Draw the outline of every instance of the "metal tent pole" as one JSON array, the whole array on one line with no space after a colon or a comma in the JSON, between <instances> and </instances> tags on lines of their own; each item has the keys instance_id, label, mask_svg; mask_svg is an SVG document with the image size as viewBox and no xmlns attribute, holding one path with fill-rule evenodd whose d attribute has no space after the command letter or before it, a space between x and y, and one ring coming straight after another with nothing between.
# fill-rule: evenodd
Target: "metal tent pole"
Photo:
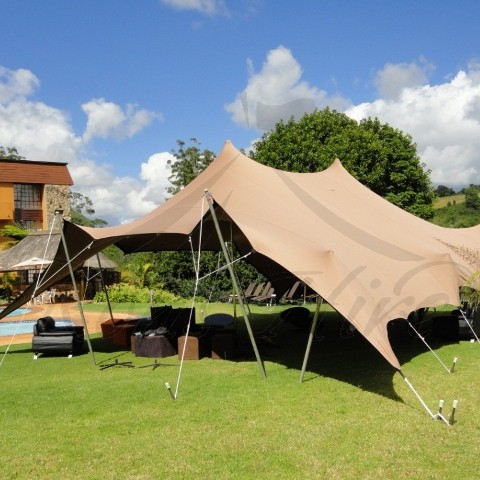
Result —
<instances>
[{"instance_id":1,"label":"metal tent pole","mask_svg":"<svg viewBox=\"0 0 480 480\"><path fill-rule=\"evenodd\" d=\"M103 274L103 269L101 265L99 254L98 251L96 255L98 263L100 272L100 277L102 285L102 288L105 294L111 320L113 324L114 322L113 314L112 310L107 289L104 281Z\"/></svg>"},{"instance_id":2,"label":"metal tent pole","mask_svg":"<svg viewBox=\"0 0 480 480\"><path fill-rule=\"evenodd\" d=\"M61 238L70 274L74 291L76 297L79 310L83 325L85 330L88 347L92 357L94 365L97 366L94 352L91 343L88 328L79 294L76 283L67 245L66 242L63 230L63 221L62 217L63 211L61 210L56 210L55 214L60 220L60 228Z\"/></svg>"},{"instance_id":3,"label":"metal tent pole","mask_svg":"<svg viewBox=\"0 0 480 480\"><path fill-rule=\"evenodd\" d=\"M223 237L213 205L213 197L206 188L205 190L205 194L216 230L231 278L232 283L236 294L238 298L238 303L244 317L246 326L262 377L266 380L266 372L256 344L250 322L248 313L245 307L239 286L237 282L236 278Z\"/></svg>"},{"instance_id":4,"label":"metal tent pole","mask_svg":"<svg viewBox=\"0 0 480 480\"><path fill-rule=\"evenodd\" d=\"M323 298L319 295L317 298L317 304L316 309L312 323L310 331L306 349L303 363L300 378L300 383L303 382L304 377L306 369L313 340L315 331L317 327L318 319L320 311L320 308L323 302Z\"/></svg>"}]
</instances>

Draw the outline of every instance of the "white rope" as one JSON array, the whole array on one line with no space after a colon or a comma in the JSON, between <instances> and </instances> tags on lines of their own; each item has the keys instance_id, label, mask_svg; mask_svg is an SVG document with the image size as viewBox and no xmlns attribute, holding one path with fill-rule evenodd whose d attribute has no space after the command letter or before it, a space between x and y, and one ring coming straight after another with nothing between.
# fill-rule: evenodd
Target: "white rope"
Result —
<instances>
[{"instance_id":1,"label":"white rope","mask_svg":"<svg viewBox=\"0 0 480 480\"><path fill-rule=\"evenodd\" d=\"M428 407L424 401L420 396L408 379L405 376L401 370L399 370L399 372L402 377L413 392L422 405L433 419L435 419L435 415L432 412Z\"/></svg>"},{"instance_id":2,"label":"white rope","mask_svg":"<svg viewBox=\"0 0 480 480\"><path fill-rule=\"evenodd\" d=\"M0 363L0 367L2 366L5 358L10 349L17 334L25 318L26 312L24 311L21 316L20 320L16 322L16 327L14 331L11 336L10 340L5 351L2 356ZM56 216L55 216L51 225L47 241L42 259L45 259L48 249L55 224L56 220ZM40 283L40 279L41 275L39 274L37 277L35 284L35 288L31 298L28 302L34 302L35 294L39 287ZM40 271L42 271L43 263L40 266Z\"/></svg>"},{"instance_id":3,"label":"white rope","mask_svg":"<svg viewBox=\"0 0 480 480\"><path fill-rule=\"evenodd\" d=\"M471 330L477 341L478 342L480 342L479 338L477 335L470 322L467 318L464 312L460 308L460 311L464 319Z\"/></svg>"},{"instance_id":4,"label":"white rope","mask_svg":"<svg viewBox=\"0 0 480 480\"><path fill-rule=\"evenodd\" d=\"M45 259L47 253L53 230L54 227L56 222L56 215L53 219L49 233L47 241L42 259ZM41 276L40 273L37 277L33 294L32 293L31 301L33 301L36 295L35 294L37 290L41 287L41 285L40 280ZM41 264L40 267L40 271L42 271L43 264Z\"/></svg>"},{"instance_id":5,"label":"white rope","mask_svg":"<svg viewBox=\"0 0 480 480\"><path fill-rule=\"evenodd\" d=\"M401 370L398 370L400 374L425 409L434 420L442 420L447 426L451 426L453 423L455 410L458 403L456 400L454 402L452 412L449 419L444 416L442 412L443 408L443 400L440 400L438 413L434 414L428 407L425 402L420 396L411 383L405 376Z\"/></svg>"},{"instance_id":6,"label":"white rope","mask_svg":"<svg viewBox=\"0 0 480 480\"><path fill-rule=\"evenodd\" d=\"M24 318L27 312L23 312L21 316L21 317L20 321L15 322L16 326L15 330L12 334L9 343L8 343L4 353L3 352L2 358L0 362L0 368L3 364L3 362L12 344L15 337L16 336L21 324L24 322Z\"/></svg>"},{"instance_id":7,"label":"white rope","mask_svg":"<svg viewBox=\"0 0 480 480\"><path fill-rule=\"evenodd\" d=\"M411 323L407 320L407 322L410 327L417 335L423 342L431 352L437 359L441 364L447 371L448 373L452 373L452 372L442 361L439 357L428 344L423 336L415 329Z\"/></svg>"},{"instance_id":8,"label":"white rope","mask_svg":"<svg viewBox=\"0 0 480 480\"><path fill-rule=\"evenodd\" d=\"M93 241L80 251L72 258L71 257L69 262L68 260L61 268L63 268L69 265L79 256L84 252L89 249L90 249L93 243ZM40 287L49 282L53 277L53 276L57 274L59 270L57 270L49 277L44 280L39 286Z\"/></svg>"},{"instance_id":9,"label":"white rope","mask_svg":"<svg viewBox=\"0 0 480 480\"><path fill-rule=\"evenodd\" d=\"M203 196L201 207L200 227L199 234L199 242L197 260L195 257L191 237L189 237L189 243L190 243L195 273L195 283L191 306L189 319L184 337L184 341L181 358L177 380L175 388L175 392L172 397L173 399L177 399L180 384L186 350L190 328L199 282L200 258L203 229L204 207L205 199Z\"/></svg>"},{"instance_id":10,"label":"white rope","mask_svg":"<svg viewBox=\"0 0 480 480\"><path fill-rule=\"evenodd\" d=\"M253 252L250 252L228 263L221 267L218 267L216 270L212 271L201 277L198 279L201 281L208 277L216 274L227 269L228 269L229 266L233 265L239 261L240 261L248 257Z\"/></svg>"}]
</instances>

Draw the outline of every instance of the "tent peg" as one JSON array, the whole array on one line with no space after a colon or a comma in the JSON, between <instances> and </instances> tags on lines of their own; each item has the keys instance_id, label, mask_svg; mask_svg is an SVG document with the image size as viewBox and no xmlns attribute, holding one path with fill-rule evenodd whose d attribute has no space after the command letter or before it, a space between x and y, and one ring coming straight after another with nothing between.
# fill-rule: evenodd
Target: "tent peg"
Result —
<instances>
[{"instance_id":1,"label":"tent peg","mask_svg":"<svg viewBox=\"0 0 480 480\"><path fill-rule=\"evenodd\" d=\"M442 399L439 400L438 414L441 415L443 410L444 402L444 400Z\"/></svg>"},{"instance_id":2,"label":"tent peg","mask_svg":"<svg viewBox=\"0 0 480 480\"><path fill-rule=\"evenodd\" d=\"M452 408L452 410L448 419L445 417L443 413L444 401L442 398L441 400L439 400L438 412L432 417L437 420L441 420L446 424L449 426L452 426L454 422L454 417L456 409L458 405L458 401L454 400Z\"/></svg>"},{"instance_id":3,"label":"tent peg","mask_svg":"<svg viewBox=\"0 0 480 480\"><path fill-rule=\"evenodd\" d=\"M438 413L433 416L433 419L437 420L441 420L445 422L448 426L450 424L443 414L444 400L440 398L438 408Z\"/></svg>"},{"instance_id":4,"label":"tent peg","mask_svg":"<svg viewBox=\"0 0 480 480\"><path fill-rule=\"evenodd\" d=\"M453 373L458 359L456 356L453 360L453 362L452 366L450 370L450 373Z\"/></svg>"},{"instance_id":5,"label":"tent peg","mask_svg":"<svg viewBox=\"0 0 480 480\"><path fill-rule=\"evenodd\" d=\"M171 389L171 387L168 381L167 383L166 381L165 386L169 393L171 398L173 399L171 400L176 400L176 398Z\"/></svg>"},{"instance_id":6,"label":"tent peg","mask_svg":"<svg viewBox=\"0 0 480 480\"><path fill-rule=\"evenodd\" d=\"M448 421L449 425L453 425L454 421L454 417L456 409L458 405L458 400L454 400L453 403L452 410Z\"/></svg>"},{"instance_id":7,"label":"tent peg","mask_svg":"<svg viewBox=\"0 0 480 480\"><path fill-rule=\"evenodd\" d=\"M451 426L453 422L453 411L451 417L451 422L445 418L442 412L444 403L443 399L439 401L439 409L438 413L434 414L432 412L429 408L425 402L420 396L411 383L403 373L400 369L399 372L402 377L413 392L422 405L431 417L432 419L437 420L442 420L446 425ZM454 410L458 402L456 400L454 403Z\"/></svg>"}]
</instances>

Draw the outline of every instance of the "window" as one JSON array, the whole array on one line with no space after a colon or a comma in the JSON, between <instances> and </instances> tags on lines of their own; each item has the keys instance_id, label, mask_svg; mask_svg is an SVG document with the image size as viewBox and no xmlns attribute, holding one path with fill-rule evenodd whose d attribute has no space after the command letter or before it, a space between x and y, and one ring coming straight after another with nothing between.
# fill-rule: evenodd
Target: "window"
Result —
<instances>
[{"instance_id":1,"label":"window","mask_svg":"<svg viewBox=\"0 0 480 480\"><path fill-rule=\"evenodd\" d=\"M42 199L43 185L37 184L14 184L14 203L15 213L14 217L15 221L21 224L24 228L33 230L36 229L41 228L43 215L42 208Z\"/></svg>"},{"instance_id":2,"label":"window","mask_svg":"<svg viewBox=\"0 0 480 480\"><path fill-rule=\"evenodd\" d=\"M26 184L14 184L14 200L16 209L25 209L36 210L42 208L42 185Z\"/></svg>"}]
</instances>

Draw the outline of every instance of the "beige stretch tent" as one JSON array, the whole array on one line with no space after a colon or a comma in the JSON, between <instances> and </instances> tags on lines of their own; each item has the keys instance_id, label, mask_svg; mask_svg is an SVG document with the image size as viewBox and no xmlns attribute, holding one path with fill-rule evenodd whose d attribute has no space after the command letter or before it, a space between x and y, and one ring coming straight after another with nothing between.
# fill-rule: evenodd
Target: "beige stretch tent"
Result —
<instances>
[{"instance_id":1,"label":"beige stretch tent","mask_svg":"<svg viewBox=\"0 0 480 480\"><path fill-rule=\"evenodd\" d=\"M80 227L64 222L64 235L73 267L114 242L126 252L185 249L196 248L199 231L202 224L202 249L218 249L219 245L204 195L206 188L211 193L225 238L233 240L242 254L252 253L246 258L269 278L279 294L298 278L320 295L356 327L395 368L401 368L388 340L387 324L391 319L404 318L412 311L421 307L459 303L458 289L470 274L479 269L480 226L467 229L445 229L426 222L392 205L363 186L346 171L338 160L323 172L304 174L279 171L253 161L237 150L230 142L226 143L215 161L190 184L151 213L126 225L98 229ZM60 245L54 262L45 274L42 289L68 273L64 251ZM0 318L24 302L33 292L26 291L23 298L16 301L0 314Z\"/></svg>"}]
</instances>

